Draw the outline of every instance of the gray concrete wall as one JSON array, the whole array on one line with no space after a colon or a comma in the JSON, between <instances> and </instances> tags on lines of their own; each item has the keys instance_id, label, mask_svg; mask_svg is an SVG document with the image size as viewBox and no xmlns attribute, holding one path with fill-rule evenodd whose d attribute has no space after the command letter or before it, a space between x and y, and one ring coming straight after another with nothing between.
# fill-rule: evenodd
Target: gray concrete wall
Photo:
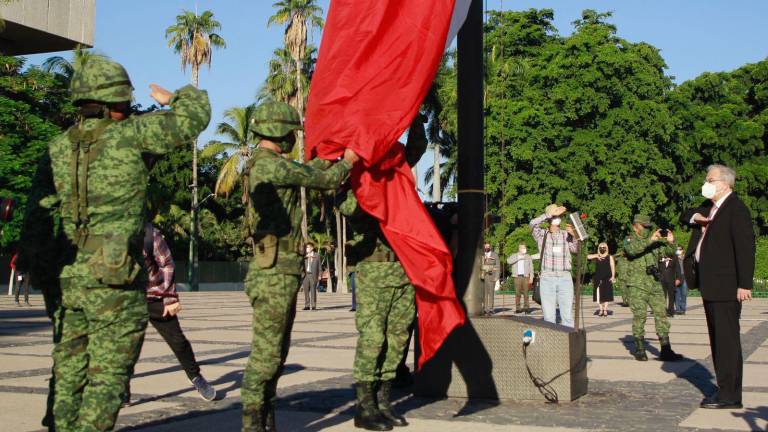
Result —
<instances>
[{"instance_id":1,"label":"gray concrete wall","mask_svg":"<svg viewBox=\"0 0 768 432\"><path fill-rule=\"evenodd\" d=\"M0 6L0 16L5 22L5 29L0 35L0 50L7 54L17 55L66 50L72 49L78 45L93 46L94 40L95 10L95 0L18 0L8 5Z\"/></svg>"}]
</instances>

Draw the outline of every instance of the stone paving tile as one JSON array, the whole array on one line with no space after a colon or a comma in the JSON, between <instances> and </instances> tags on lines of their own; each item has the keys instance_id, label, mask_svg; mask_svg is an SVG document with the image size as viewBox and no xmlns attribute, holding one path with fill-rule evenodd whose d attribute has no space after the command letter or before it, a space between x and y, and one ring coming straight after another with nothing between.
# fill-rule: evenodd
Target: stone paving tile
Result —
<instances>
[{"instance_id":1,"label":"stone paving tile","mask_svg":"<svg viewBox=\"0 0 768 432\"><path fill-rule=\"evenodd\" d=\"M745 360L748 362L768 362L768 346L763 345L759 348L750 356Z\"/></svg>"},{"instance_id":2,"label":"stone paving tile","mask_svg":"<svg viewBox=\"0 0 768 432\"><path fill-rule=\"evenodd\" d=\"M679 425L682 427L687 428L734 430L749 431L763 431L768 430L768 394L764 393L757 393L745 392L743 395L743 403L746 409L740 410L721 410L697 409Z\"/></svg>"},{"instance_id":3,"label":"stone paving tile","mask_svg":"<svg viewBox=\"0 0 768 432\"><path fill-rule=\"evenodd\" d=\"M691 298L688 315L672 320L672 345L693 360L667 365L652 360L643 364L630 359L625 343L632 330L630 310L612 305L615 315L605 319L587 316L594 305L585 300L585 323L588 329L590 393L575 402L553 405L537 402L442 400L424 399L398 391L398 409L405 411L413 424L407 430L466 431L623 430L630 424L633 431L701 430L732 427L732 418L708 418L692 427L680 422L699 421L698 401L713 388L706 326L699 298ZM212 380L224 399L210 403L201 400L193 391L176 360L154 330L149 330L146 350L136 368L134 391L139 403L122 411L119 420L121 430L200 430L235 431L240 429L239 391L243 368L250 350L250 308L244 293L182 293L182 325L193 345L205 375ZM283 430L351 430L350 417L353 413L352 362L356 337L353 313L348 312L350 295L320 294L321 311L298 311L286 373L279 383L278 420ZM37 297L37 307L16 309L7 299L0 298L0 365L14 365L0 371L0 405L26 403L41 411L51 367L43 352L50 349L49 325ZM763 361L768 345L768 300L760 299L745 305L742 342L745 355L745 391L750 394L746 409L733 414L740 419L739 428L752 419L765 429L765 398L768 393ZM0 425L14 424L13 430L36 430L40 413L0 410ZM650 355L659 353L651 316L647 326ZM503 305L498 296L500 315L510 315L510 296Z\"/></svg>"}]
</instances>

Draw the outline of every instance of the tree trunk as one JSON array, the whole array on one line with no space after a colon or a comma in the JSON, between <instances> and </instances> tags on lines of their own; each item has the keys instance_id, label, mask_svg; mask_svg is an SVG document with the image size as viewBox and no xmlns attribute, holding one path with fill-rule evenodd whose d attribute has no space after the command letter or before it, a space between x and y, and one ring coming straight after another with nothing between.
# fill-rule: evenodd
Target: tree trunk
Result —
<instances>
[{"instance_id":1,"label":"tree trunk","mask_svg":"<svg viewBox=\"0 0 768 432\"><path fill-rule=\"evenodd\" d=\"M349 293L349 288L347 282L347 273L348 275L347 266L346 248L347 238L347 218L344 216L342 216L342 238L343 242L341 246L342 263L341 268L341 272L339 286L339 292L344 293Z\"/></svg>"},{"instance_id":2,"label":"tree trunk","mask_svg":"<svg viewBox=\"0 0 768 432\"><path fill-rule=\"evenodd\" d=\"M295 58L296 64L297 108L301 119L303 125L304 113L303 92L301 80L301 68L302 62L301 58ZM301 228L304 243L307 243L308 239L308 226L307 203L306 187L300 187L300 203L302 215ZM304 148L304 135L303 131L296 131L297 138L298 156L300 163L304 163L305 159Z\"/></svg>"},{"instance_id":3,"label":"tree trunk","mask_svg":"<svg viewBox=\"0 0 768 432\"><path fill-rule=\"evenodd\" d=\"M191 213L190 239L189 252L188 281L192 291L197 291L199 288L197 281L198 253L197 254L198 216L198 169L197 146L197 137L192 141L192 190ZM199 65L192 64L192 82L195 87L199 87Z\"/></svg>"},{"instance_id":4,"label":"tree trunk","mask_svg":"<svg viewBox=\"0 0 768 432\"><path fill-rule=\"evenodd\" d=\"M335 214L336 228L336 242L337 246L335 250L334 259L334 270L336 275L338 276L342 268L342 258L344 254L344 239L342 235L342 219L341 214L338 209L333 210ZM340 283L341 279L340 278L338 286L340 287ZM340 288L337 292L341 292Z\"/></svg>"},{"instance_id":5,"label":"tree trunk","mask_svg":"<svg viewBox=\"0 0 768 432\"><path fill-rule=\"evenodd\" d=\"M437 143L433 143L433 152L434 158L433 165L432 188L432 198L433 202L442 202L441 183L441 172L440 161L441 163L440 147Z\"/></svg>"}]
</instances>

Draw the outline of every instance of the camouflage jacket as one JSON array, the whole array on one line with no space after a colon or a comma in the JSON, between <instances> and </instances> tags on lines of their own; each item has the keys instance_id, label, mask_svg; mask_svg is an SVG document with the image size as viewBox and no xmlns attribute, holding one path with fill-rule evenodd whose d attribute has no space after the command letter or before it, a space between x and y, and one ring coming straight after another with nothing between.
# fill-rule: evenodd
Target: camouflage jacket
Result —
<instances>
[{"instance_id":1,"label":"camouflage jacket","mask_svg":"<svg viewBox=\"0 0 768 432\"><path fill-rule=\"evenodd\" d=\"M654 286L660 284L651 275L647 274L646 270L649 266L656 268L659 260L662 256L670 254L674 251L674 245L668 244L665 240L655 241L651 241L651 230L646 230L638 235L634 231L624 240L623 248L626 259L626 263L623 269L625 274L620 276L624 285L629 286Z\"/></svg>"},{"instance_id":2,"label":"camouflage jacket","mask_svg":"<svg viewBox=\"0 0 768 432\"><path fill-rule=\"evenodd\" d=\"M188 146L207 126L210 119L210 108L207 93L188 85L175 92L170 103L170 109L139 116L132 116L122 122L102 119L85 119L52 141L48 151L53 183L46 197L33 204L54 212L60 210L62 229L69 243L63 255L65 261L60 277L84 279L87 285L96 284L86 263L93 252L84 246L84 240L108 237L120 237L137 246L130 250L135 262L140 262L141 244L145 216L147 184L149 173L142 157L143 153L162 155L182 146ZM87 155L83 144L89 137L98 137L90 144ZM31 207L29 213L42 218L45 212ZM30 219L29 229L34 229L35 221ZM48 228L44 222L41 227Z\"/></svg>"},{"instance_id":3,"label":"camouflage jacket","mask_svg":"<svg viewBox=\"0 0 768 432\"><path fill-rule=\"evenodd\" d=\"M300 205L300 187L329 190L337 189L345 180L351 168L350 164L343 160L331 166L330 162L316 159L304 164L286 159L274 151L257 148L249 162L248 172L250 196L255 215L251 227L256 243L261 242L268 236L275 236L279 241L275 268L283 274L301 274L303 247L300 227L302 216Z\"/></svg>"}]
</instances>

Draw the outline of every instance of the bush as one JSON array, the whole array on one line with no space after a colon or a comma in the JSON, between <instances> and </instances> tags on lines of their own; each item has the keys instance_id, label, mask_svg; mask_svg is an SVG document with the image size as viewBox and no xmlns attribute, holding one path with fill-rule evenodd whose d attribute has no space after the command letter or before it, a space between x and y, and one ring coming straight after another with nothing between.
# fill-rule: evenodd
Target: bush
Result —
<instances>
[{"instance_id":1,"label":"bush","mask_svg":"<svg viewBox=\"0 0 768 432\"><path fill-rule=\"evenodd\" d=\"M758 237L756 244L756 252L755 279L768 279L768 237Z\"/></svg>"}]
</instances>

